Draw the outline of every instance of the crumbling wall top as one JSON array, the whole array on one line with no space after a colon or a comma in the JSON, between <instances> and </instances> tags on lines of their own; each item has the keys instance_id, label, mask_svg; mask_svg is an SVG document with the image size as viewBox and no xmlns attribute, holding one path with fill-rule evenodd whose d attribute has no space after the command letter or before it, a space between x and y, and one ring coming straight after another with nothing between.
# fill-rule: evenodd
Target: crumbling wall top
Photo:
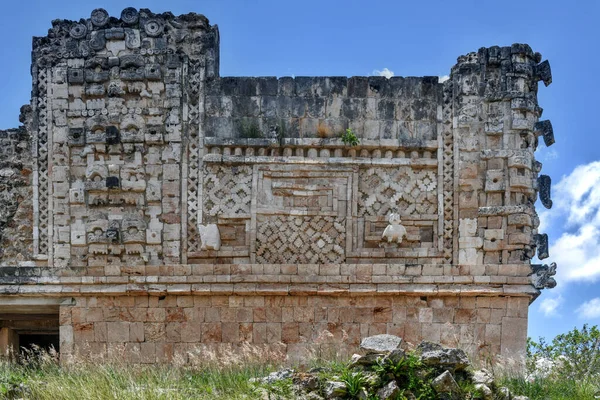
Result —
<instances>
[{"instance_id":1,"label":"crumbling wall top","mask_svg":"<svg viewBox=\"0 0 600 400\"><path fill-rule=\"evenodd\" d=\"M92 11L90 18L75 21L59 19L53 21L46 37L33 37L33 64L38 67L55 65L60 59L79 58L91 58L98 54L119 50L111 42L117 43L125 39L126 48L136 54L144 55L182 53L192 56L198 56L205 53L208 48L218 48L214 43L218 43L218 29L216 25L211 26L204 15L192 13L176 16L169 12L156 14L147 9L137 9L130 7L123 10L119 18L111 17L106 10L100 8Z\"/></svg>"}]
</instances>

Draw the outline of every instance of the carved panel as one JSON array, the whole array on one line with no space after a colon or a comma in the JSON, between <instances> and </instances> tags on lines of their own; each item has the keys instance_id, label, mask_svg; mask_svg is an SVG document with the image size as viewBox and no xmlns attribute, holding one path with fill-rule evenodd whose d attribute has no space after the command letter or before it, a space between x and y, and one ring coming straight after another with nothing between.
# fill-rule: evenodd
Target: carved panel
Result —
<instances>
[{"instance_id":1,"label":"carved panel","mask_svg":"<svg viewBox=\"0 0 600 400\"><path fill-rule=\"evenodd\" d=\"M47 255L49 238L48 234L49 220L49 214L48 205L49 201L48 184L48 125L47 121L48 115L51 111L47 109L47 93L49 82L48 70L45 68L39 68L37 79L37 91L36 108L38 119L37 133L34 139L37 141L37 186L34 187L34 193L37 192L37 203L34 207L34 251L39 255Z\"/></svg>"},{"instance_id":2,"label":"carved panel","mask_svg":"<svg viewBox=\"0 0 600 400\"><path fill-rule=\"evenodd\" d=\"M305 264L328 263L342 263L346 260L344 251L346 231L344 218L317 216L312 217L275 215L276 216L258 216L256 259L258 263L294 263Z\"/></svg>"},{"instance_id":3,"label":"carved panel","mask_svg":"<svg viewBox=\"0 0 600 400\"><path fill-rule=\"evenodd\" d=\"M200 91L200 82L202 81L200 60L193 59L189 61L187 72L188 80L186 94L189 105L187 127L188 134L187 141L187 159L188 165L186 189L187 203L187 235L186 244L188 253L198 251L200 247L199 232L197 227L199 222L198 214L201 209L199 202L200 178L200 152L198 126L199 122L200 110L198 99Z\"/></svg>"},{"instance_id":4,"label":"carved panel","mask_svg":"<svg viewBox=\"0 0 600 400\"><path fill-rule=\"evenodd\" d=\"M432 215L437 213L437 178L435 170L414 170L410 167L403 166L394 168L376 168L360 169L359 178L358 216L387 216L392 212L398 212L402 215Z\"/></svg>"},{"instance_id":5,"label":"carved panel","mask_svg":"<svg viewBox=\"0 0 600 400\"><path fill-rule=\"evenodd\" d=\"M248 166L206 165L204 169L203 204L205 217L205 223L215 223L217 215L249 214L251 201L252 168Z\"/></svg>"}]
</instances>

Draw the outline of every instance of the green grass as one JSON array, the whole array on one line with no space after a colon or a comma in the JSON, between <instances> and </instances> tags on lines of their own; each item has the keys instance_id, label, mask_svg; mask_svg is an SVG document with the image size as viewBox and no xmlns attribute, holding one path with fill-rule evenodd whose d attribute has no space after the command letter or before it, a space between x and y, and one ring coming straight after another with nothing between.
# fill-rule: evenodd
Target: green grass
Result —
<instances>
[{"instance_id":1,"label":"green grass","mask_svg":"<svg viewBox=\"0 0 600 400\"><path fill-rule=\"evenodd\" d=\"M109 365L91 366L52 367L24 368L4 363L0 367L0 393L7 397L11 393L16 397L30 398L43 400L82 399L243 399L260 398L259 388L248 380L251 378L263 376L270 371L264 368L256 367L224 369L201 369L193 370L163 366L131 367L113 366Z\"/></svg>"},{"instance_id":2,"label":"green grass","mask_svg":"<svg viewBox=\"0 0 600 400\"><path fill-rule=\"evenodd\" d=\"M523 377L506 377L499 380L499 385L508 387L513 394L526 396L533 400L595 400L594 394L600 390L600 382L592 383L586 383L562 377L539 378L534 381L530 382Z\"/></svg>"},{"instance_id":3,"label":"green grass","mask_svg":"<svg viewBox=\"0 0 600 400\"><path fill-rule=\"evenodd\" d=\"M60 366L55 359L48 357L40 361L27 360L17 363L0 361L0 398L18 398L48 400L115 399L211 399L256 399L262 397L260 386L251 382L250 378L263 377L273 370L273 366L268 365L220 366L189 367L166 365L130 366L111 364L76 364Z\"/></svg>"},{"instance_id":4,"label":"green grass","mask_svg":"<svg viewBox=\"0 0 600 400\"><path fill-rule=\"evenodd\" d=\"M179 365L126 365L102 363L83 363L60 365L55 354L32 354L16 362L0 361L0 398L14 399L18 398L48 400L113 399L242 399L293 399L292 380L288 379L271 384L252 383L250 378L261 378L282 367L279 363L254 362L209 364L192 367ZM370 397L392 377L397 381L403 390L410 390L423 400L437 398L428 383L442 371L426 367L411 353L399 363L380 363L362 372L350 368L347 362L318 360L299 370L305 370L312 367L320 367L319 381L336 380L346 383L349 398L358 398L359 393L367 388ZM497 377L496 386L507 386L513 395L524 395L533 400L592 400L600 388L598 380L590 379L588 383L573 380L557 374L551 377L528 381L522 376ZM482 399L463 373L456 376L461 390L460 399ZM367 378L376 374L375 379Z\"/></svg>"}]
</instances>

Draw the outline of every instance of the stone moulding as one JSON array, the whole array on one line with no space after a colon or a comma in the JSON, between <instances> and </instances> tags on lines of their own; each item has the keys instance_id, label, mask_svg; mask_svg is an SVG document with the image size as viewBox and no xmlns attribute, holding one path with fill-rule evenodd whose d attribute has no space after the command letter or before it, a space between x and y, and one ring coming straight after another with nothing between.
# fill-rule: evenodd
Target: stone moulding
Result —
<instances>
[{"instance_id":1,"label":"stone moulding","mask_svg":"<svg viewBox=\"0 0 600 400\"><path fill-rule=\"evenodd\" d=\"M530 266L535 253L548 258L547 235L538 231L539 220L533 205L539 195L545 207L551 207L550 181L533 155L542 137L547 147L556 141L551 121L540 121L542 110L537 103L538 85L552 83L550 64L525 44L485 48L459 57L446 82L434 77L219 77L219 29L200 14L157 14L145 9L126 8L118 18L99 8L80 21L54 20L47 35L33 40L31 105L22 110L23 129L0 132L0 155L5 163L0 178L10 194L0 202L12 215L1 222L0 311L10 312L10 302L23 301L23 308L43 299L67 300L49 313L60 336L60 353L66 359L90 349L99 354L116 354L120 345L127 350L126 362L164 362L201 344L285 344L290 354L329 331L335 342L356 346L361 336L389 333L409 338L472 346L476 354L509 356L525 351L527 308L543 289L553 287L556 266ZM357 139L352 147L342 140L344 133Z\"/></svg>"}]
</instances>

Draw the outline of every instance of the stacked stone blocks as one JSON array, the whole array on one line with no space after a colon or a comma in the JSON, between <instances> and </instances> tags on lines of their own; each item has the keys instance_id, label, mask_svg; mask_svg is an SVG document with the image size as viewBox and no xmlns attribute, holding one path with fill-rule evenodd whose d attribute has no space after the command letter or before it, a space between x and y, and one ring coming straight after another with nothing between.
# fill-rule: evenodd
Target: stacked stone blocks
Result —
<instances>
[{"instance_id":1,"label":"stacked stone blocks","mask_svg":"<svg viewBox=\"0 0 600 400\"><path fill-rule=\"evenodd\" d=\"M61 353L65 358L122 355L130 362L165 362L203 349L236 346L242 343L280 348L295 355L317 346L342 345L349 350L364 336L390 332L415 343L423 339L467 347L472 354L514 356L525 350L528 305L544 287L553 287L555 266L530 266L532 256L547 257L547 236L537 231L539 221L533 205L539 192L543 205L551 206L549 177L538 176L542 165L533 158L540 136L548 146L555 141L550 121L539 121L542 111L537 102L538 82L551 83L550 65L526 45L484 48L459 58L445 83L434 77L317 77L275 78L219 77L219 31L203 16L162 14L128 8L116 19L100 8L80 22L56 20L47 37L34 39L32 104L23 114L24 126L5 152L25 141L32 147L32 159L19 152L25 166L20 173L31 196L18 198L16 217L19 239L10 251L4 252L0 272L0 307L13 301L59 301ZM350 146L341 138L345 134L357 135L358 143ZM1 227L0 234L15 234L14 226Z\"/></svg>"}]
</instances>

